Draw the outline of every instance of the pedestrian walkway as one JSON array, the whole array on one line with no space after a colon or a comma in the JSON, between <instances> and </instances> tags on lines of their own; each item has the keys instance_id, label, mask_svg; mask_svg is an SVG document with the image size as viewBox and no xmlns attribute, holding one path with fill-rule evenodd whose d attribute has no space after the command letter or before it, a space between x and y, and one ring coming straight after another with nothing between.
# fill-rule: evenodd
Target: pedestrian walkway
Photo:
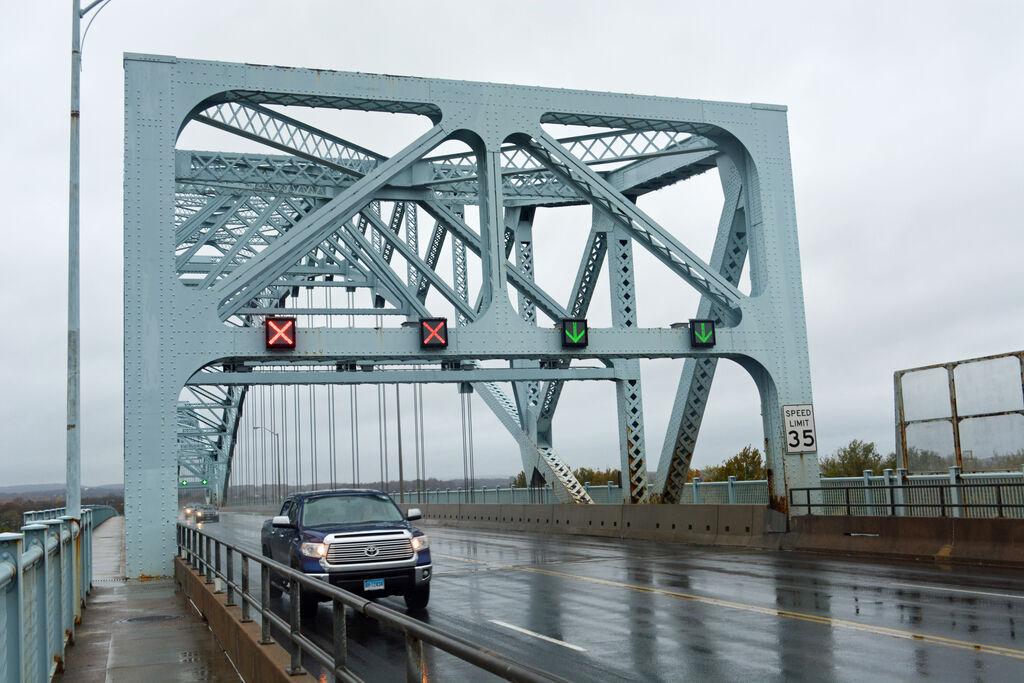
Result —
<instances>
[{"instance_id":1,"label":"pedestrian walkway","mask_svg":"<svg viewBox=\"0 0 1024 683\"><path fill-rule=\"evenodd\" d=\"M236 683L240 678L205 623L188 601L178 594L173 579L141 581L125 579L124 539L123 517L116 517L98 526L93 537L94 589L76 632L74 645L66 650L65 673L55 679L69 683L136 683L142 681L149 683L208 681Z\"/></svg>"}]
</instances>

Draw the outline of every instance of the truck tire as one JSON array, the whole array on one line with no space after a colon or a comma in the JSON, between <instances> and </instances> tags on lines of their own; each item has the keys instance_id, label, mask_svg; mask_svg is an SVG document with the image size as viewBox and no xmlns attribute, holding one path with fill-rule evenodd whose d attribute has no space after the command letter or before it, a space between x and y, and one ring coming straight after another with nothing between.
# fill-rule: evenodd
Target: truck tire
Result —
<instances>
[{"instance_id":1,"label":"truck tire","mask_svg":"<svg viewBox=\"0 0 1024 683\"><path fill-rule=\"evenodd\" d=\"M407 590L404 594L404 599L408 610L414 612L424 610L429 602L430 590L430 585L428 584L418 588L414 588Z\"/></svg>"}]
</instances>

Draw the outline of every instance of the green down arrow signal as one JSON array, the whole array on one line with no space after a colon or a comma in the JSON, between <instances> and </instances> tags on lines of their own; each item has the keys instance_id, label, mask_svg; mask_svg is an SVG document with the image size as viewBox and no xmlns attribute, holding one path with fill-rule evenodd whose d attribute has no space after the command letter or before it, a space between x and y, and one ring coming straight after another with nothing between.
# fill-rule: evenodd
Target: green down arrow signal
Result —
<instances>
[{"instance_id":1,"label":"green down arrow signal","mask_svg":"<svg viewBox=\"0 0 1024 683\"><path fill-rule=\"evenodd\" d=\"M707 343L711 338L713 334L713 329L708 329L707 323L702 322L699 326L699 330L695 332L697 339L702 343Z\"/></svg>"},{"instance_id":2,"label":"green down arrow signal","mask_svg":"<svg viewBox=\"0 0 1024 683\"><path fill-rule=\"evenodd\" d=\"M567 338L573 343L579 343L586 334L586 328L579 330L577 322L572 322L572 332L566 329L565 332Z\"/></svg>"}]
</instances>

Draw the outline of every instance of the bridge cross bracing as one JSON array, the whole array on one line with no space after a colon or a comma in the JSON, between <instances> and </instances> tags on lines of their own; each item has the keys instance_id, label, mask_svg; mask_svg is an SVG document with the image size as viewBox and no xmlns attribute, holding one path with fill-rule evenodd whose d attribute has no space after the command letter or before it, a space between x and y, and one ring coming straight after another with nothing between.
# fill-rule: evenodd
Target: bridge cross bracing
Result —
<instances>
[{"instance_id":1,"label":"bridge cross bracing","mask_svg":"<svg viewBox=\"0 0 1024 683\"><path fill-rule=\"evenodd\" d=\"M812 402L786 116L782 107L198 61L151 55L127 55L125 194L125 469L129 575L163 574L173 550L178 481L204 481L213 498L222 498L232 480L232 465L250 386L450 382L477 393L515 440L528 478L546 481L561 502L589 503L589 495L558 452L552 426L565 381L612 381L616 391L625 502L678 502L719 358L733 359L751 374L760 393L772 498L780 507L790 486L817 486L816 454L785 455L780 406ZM706 263L637 203L645 194L717 170L725 198L712 258ZM718 321L715 347L691 349L685 329L641 327L632 254L644 249L702 297L697 316ZM534 277L536 213L572 206L591 206L592 224L568 299L551 296ZM318 109L418 115L430 121L427 131L386 155L302 115ZM684 358L679 387L658 464L648 459L639 360L652 358ZM592 330L586 349L562 348L551 327L566 317L586 318L601 271L608 267L613 326ZM205 126L259 145L260 153L179 149L178 138L185 126ZM449 345L445 350L421 350L416 327L382 325L384 318L409 322L434 315L439 307L451 312ZM286 356L263 347L263 319L274 314L298 315L303 342ZM545 126L585 126L594 132L557 138ZM751 294L737 288L745 264L750 270ZM466 283L471 274L480 285L473 297Z\"/></svg>"}]
</instances>

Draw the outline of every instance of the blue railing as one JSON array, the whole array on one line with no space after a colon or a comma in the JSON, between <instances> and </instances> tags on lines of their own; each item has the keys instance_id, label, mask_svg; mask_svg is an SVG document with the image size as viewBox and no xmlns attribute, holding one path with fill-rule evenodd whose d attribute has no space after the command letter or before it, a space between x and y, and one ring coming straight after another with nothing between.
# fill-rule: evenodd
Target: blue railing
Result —
<instances>
[{"instance_id":1,"label":"blue railing","mask_svg":"<svg viewBox=\"0 0 1024 683\"><path fill-rule=\"evenodd\" d=\"M92 590L92 536L95 526L118 513L109 506L83 507L80 521L64 515L64 508L26 512L21 533L0 533L0 654L0 683L50 681L63 659L65 646L73 636L86 597Z\"/></svg>"},{"instance_id":2,"label":"blue railing","mask_svg":"<svg viewBox=\"0 0 1024 683\"><path fill-rule=\"evenodd\" d=\"M915 501L915 516L941 516L940 497L947 496L950 501L962 494L964 506L972 507L972 516L995 516L997 488L968 485L975 484L1011 484L1024 482L1024 471L961 473L959 468L951 467L948 473L932 474L907 474L905 470L886 469L880 476L867 471L860 477L821 477L821 492L816 494L825 502L846 501L847 494L840 489L850 489L849 495L854 515L890 515L894 509L882 489ZM549 485L535 488L499 487L430 489L422 492L410 491L401 496L393 494L395 500L406 504L427 503L455 504L459 503L504 504L553 504L557 502ZM705 482L698 477L685 485L680 501L684 504L702 504L717 505L740 504L769 505L768 480L740 480L730 476L727 481ZM1004 515L1008 517L1024 517L1024 486L998 489L999 495L1006 495ZM622 504L621 487L610 483L600 486L584 485L596 504ZM825 514L842 514L840 507L830 506ZM896 506L896 515L910 514L909 509ZM931 507L924 505L930 501L935 504Z\"/></svg>"}]
</instances>

